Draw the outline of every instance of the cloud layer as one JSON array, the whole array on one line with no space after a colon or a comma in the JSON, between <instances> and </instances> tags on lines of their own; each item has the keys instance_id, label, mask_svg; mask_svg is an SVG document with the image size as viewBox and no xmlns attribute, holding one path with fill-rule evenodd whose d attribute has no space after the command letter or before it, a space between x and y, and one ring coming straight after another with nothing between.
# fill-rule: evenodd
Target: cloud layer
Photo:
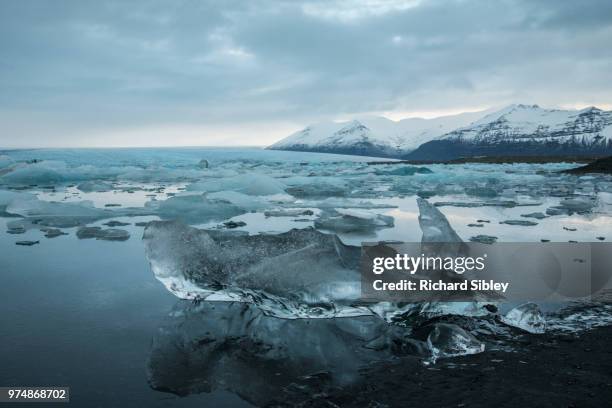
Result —
<instances>
[{"instance_id":1,"label":"cloud layer","mask_svg":"<svg viewBox=\"0 0 612 408\"><path fill-rule=\"evenodd\" d=\"M57 1L9 0L0 2L0 146L267 144L310 122L387 111L396 116L406 114L456 112L520 102L563 107L612 104L612 1L455 0L271 1Z\"/></svg>"}]
</instances>

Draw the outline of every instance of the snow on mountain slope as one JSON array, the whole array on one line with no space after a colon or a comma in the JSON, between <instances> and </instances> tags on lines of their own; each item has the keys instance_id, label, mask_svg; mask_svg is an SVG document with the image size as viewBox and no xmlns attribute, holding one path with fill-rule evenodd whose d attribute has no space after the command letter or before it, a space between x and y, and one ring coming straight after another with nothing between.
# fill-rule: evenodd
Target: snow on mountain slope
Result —
<instances>
[{"instance_id":1,"label":"snow on mountain slope","mask_svg":"<svg viewBox=\"0 0 612 408\"><path fill-rule=\"evenodd\" d=\"M410 118L399 121L393 121L383 117L369 116L346 122L325 122L311 125L268 147L269 149L282 150L311 151L378 156L399 157L415 149L423 143L457 128L468 124L482 116L484 112L470 112L457 115L448 116L432 119Z\"/></svg>"},{"instance_id":2,"label":"snow on mountain slope","mask_svg":"<svg viewBox=\"0 0 612 408\"><path fill-rule=\"evenodd\" d=\"M508 141L520 142L525 141L554 141L562 143L574 141L589 144L605 139L610 140L612 136L612 112L608 112L592 107L579 110L569 110L543 109L536 105L510 105L502 110L489 114L470 125L453 131L441 137L440 140L448 140L467 141L475 143L492 143Z\"/></svg>"},{"instance_id":3,"label":"snow on mountain slope","mask_svg":"<svg viewBox=\"0 0 612 408\"><path fill-rule=\"evenodd\" d=\"M591 107L580 110L567 110L543 109L536 105L511 105L503 109L489 114L469 125L455 130L423 144L405 157L414 160L450 160L464 157L487 156L597 156L612 155L612 112Z\"/></svg>"}]
</instances>

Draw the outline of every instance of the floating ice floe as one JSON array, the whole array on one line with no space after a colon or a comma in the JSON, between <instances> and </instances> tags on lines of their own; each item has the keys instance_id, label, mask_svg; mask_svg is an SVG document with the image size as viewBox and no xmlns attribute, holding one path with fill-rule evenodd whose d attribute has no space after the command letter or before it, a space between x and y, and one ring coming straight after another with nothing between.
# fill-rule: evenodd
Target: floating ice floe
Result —
<instances>
[{"instance_id":1,"label":"floating ice floe","mask_svg":"<svg viewBox=\"0 0 612 408\"><path fill-rule=\"evenodd\" d=\"M510 310L506 315L501 317L500 319L503 323L521 329L530 333L538 334L546 332L546 319L536 303L525 303Z\"/></svg>"},{"instance_id":2,"label":"floating ice floe","mask_svg":"<svg viewBox=\"0 0 612 408\"><path fill-rule=\"evenodd\" d=\"M476 242L477 242L485 244L494 244L497 240L498 238L494 236L479 234L480 235L472 236L469 241Z\"/></svg>"},{"instance_id":3,"label":"floating ice floe","mask_svg":"<svg viewBox=\"0 0 612 408\"><path fill-rule=\"evenodd\" d=\"M434 173L430 169L426 167L406 166L401 166L403 167L398 167L390 169L376 169L375 172L376 175L402 176L412 176L416 174L429 174Z\"/></svg>"},{"instance_id":4,"label":"floating ice floe","mask_svg":"<svg viewBox=\"0 0 612 408\"><path fill-rule=\"evenodd\" d=\"M218 192L223 191L233 191L252 196L260 196L280 194L285 194L285 184L276 179L266 175L254 173L247 173L236 176L217 179L213 179L191 184L186 187L188 191Z\"/></svg>"},{"instance_id":5,"label":"floating ice floe","mask_svg":"<svg viewBox=\"0 0 612 408\"><path fill-rule=\"evenodd\" d=\"M111 228L107 229L103 229L100 227L82 227L77 230L76 235L79 239L90 239L94 238L98 240L115 241L123 241L128 240L130 236L129 232L124 230Z\"/></svg>"},{"instance_id":6,"label":"floating ice floe","mask_svg":"<svg viewBox=\"0 0 612 408\"><path fill-rule=\"evenodd\" d=\"M310 216L314 215L314 211L307 209L280 209L278 210L272 210L264 211L264 215L267 217L291 217L306 216Z\"/></svg>"},{"instance_id":7,"label":"floating ice floe","mask_svg":"<svg viewBox=\"0 0 612 408\"><path fill-rule=\"evenodd\" d=\"M396 208L396 205L385 203L374 203L369 201L365 201L338 197L331 197L323 200L296 202L296 203L287 205L287 207L295 207L302 208L307 207L323 209L337 209L341 208L350 209L383 209Z\"/></svg>"},{"instance_id":8,"label":"floating ice floe","mask_svg":"<svg viewBox=\"0 0 612 408\"><path fill-rule=\"evenodd\" d=\"M504 224L514 226L534 226L538 225L538 223L533 221L523 220L503 220L505 221L500 221L500 224Z\"/></svg>"},{"instance_id":9,"label":"floating ice floe","mask_svg":"<svg viewBox=\"0 0 612 408\"><path fill-rule=\"evenodd\" d=\"M521 217L528 218L543 219L547 217L546 215L541 212L532 212L534 213L522 214L521 213Z\"/></svg>"},{"instance_id":10,"label":"floating ice floe","mask_svg":"<svg viewBox=\"0 0 612 408\"><path fill-rule=\"evenodd\" d=\"M288 186L286 192L296 197L302 198L341 197L348 195L349 188L346 181L340 178L330 177L311 177L296 176L288 178L282 180Z\"/></svg>"},{"instance_id":11,"label":"floating ice floe","mask_svg":"<svg viewBox=\"0 0 612 408\"><path fill-rule=\"evenodd\" d=\"M163 219L181 220L187 223L197 224L212 221L219 221L246 213L246 209L227 200L219 198L209 198L204 194L189 194L187 195L178 195L162 201L151 201L146 204L146 207L157 214Z\"/></svg>"},{"instance_id":12,"label":"floating ice floe","mask_svg":"<svg viewBox=\"0 0 612 408\"><path fill-rule=\"evenodd\" d=\"M61 228L66 228L84 225L101 219L122 216L149 215L152 213L144 208L125 208L118 210L112 210L99 208L95 207L91 201L69 202L61 202L40 200L33 195L25 194L21 194L13 197L4 209L6 213L23 217L29 222L41 226Z\"/></svg>"},{"instance_id":13,"label":"floating ice floe","mask_svg":"<svg viewBox=\"0 0 612 408\"><path fill-rule=\"evenodd\" d=\"M87 182L80 183L77 187L77 189L83 192L105 192L113 190L113 185L109 183L100 181L85 181Z\"/></svg>"},{"instance_id":14,"label":"floating ice floe","mask_svg":"<svg viewBox=\"0 0 612 408\"><path fill-rule=\"evenodd\" d=\"M590 212L593 208L597 206L597 201L596 197L575 197L562 200L559 205L560 208L568 210L570 214L574 212L579 213L585 213Z\"/></svg>"}]
</instances>

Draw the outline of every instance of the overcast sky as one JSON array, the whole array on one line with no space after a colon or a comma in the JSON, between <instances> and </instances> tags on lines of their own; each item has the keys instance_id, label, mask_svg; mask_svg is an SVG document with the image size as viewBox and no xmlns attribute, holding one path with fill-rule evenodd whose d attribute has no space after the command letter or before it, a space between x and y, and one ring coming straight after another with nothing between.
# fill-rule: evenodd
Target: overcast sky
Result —
<instances>
[{"instance_id":1,"label":"overcast sky","mask_svg":"<svg viewBox=\"0 0 612 408\"><path fill-rule=\"evenodd\" d=\"M312 122L379 113L395 119L407 116L431 116L502 106L511 103L536 103L546 107L580 107L591 105L612 108L612 1L516 0L440 0L232 1L82 1L2 0L0 6L0 146L266 145Z\"/></svg>"}]
</instances>

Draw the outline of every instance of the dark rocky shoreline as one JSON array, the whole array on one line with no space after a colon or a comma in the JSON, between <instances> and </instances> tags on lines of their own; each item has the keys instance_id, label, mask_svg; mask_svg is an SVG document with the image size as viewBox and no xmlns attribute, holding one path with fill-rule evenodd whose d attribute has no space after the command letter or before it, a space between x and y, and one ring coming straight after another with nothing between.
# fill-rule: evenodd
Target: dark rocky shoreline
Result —
<instances>
[{"instance_id":1,"label":"dark rocky shoreline","mask_svg":"<svg viewBox=\"0 0 612 408\"><path fill-rule=\"evenodd\" d=\"M380 364L365 368L361 374L362 380L344 389L327 389L323 386L325 373L316 374L304 379L305 383L288 386L271 406L280 407L296 406L307 407L543 407L607 407L612 399L612 349L609 344L612 337L612 327L603 327L579 334L533 335L522 336L512 352L490 350L480 354L449 359L440 360L434 365L425 365L417 359L402 359L390 364Z\"/></svg>"}]
</instances>

